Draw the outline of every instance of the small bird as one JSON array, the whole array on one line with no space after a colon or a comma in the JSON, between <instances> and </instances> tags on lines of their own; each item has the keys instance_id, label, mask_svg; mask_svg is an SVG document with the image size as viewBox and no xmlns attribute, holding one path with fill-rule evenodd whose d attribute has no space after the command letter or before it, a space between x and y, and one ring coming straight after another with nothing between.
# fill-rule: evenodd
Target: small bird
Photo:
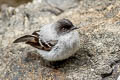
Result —
<instances>
[{"instance_id":1,"label":"small bird","mask_svg":"<svg viewBox=\"0 0 120 80\"><path fill-rule=\"evenodd\" d=\"M40 30L33 32L32 35L26 35L19 38L14 41L13 43L25 42L27 44L31 45L33 47L37 48L40 55L45 59L49 61L58 61L66 59L73 55L79 48L80 44L78 43L80 43L79 34L76 30L77 28L78 30L78 28L74 26L72 22L70 20L66 19L62 18L64 19L61 19L57 21L50 24L48 24L40 28Z\"/></svg>"}]
</instances>

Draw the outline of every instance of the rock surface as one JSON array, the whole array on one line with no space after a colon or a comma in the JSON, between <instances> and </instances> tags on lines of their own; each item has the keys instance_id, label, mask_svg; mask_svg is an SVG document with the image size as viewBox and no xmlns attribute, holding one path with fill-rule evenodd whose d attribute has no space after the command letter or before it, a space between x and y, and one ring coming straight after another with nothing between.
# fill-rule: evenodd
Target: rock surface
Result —
<instances>
[{"instance_id":1,"label":"rock surface","mask_svg":"<svg viewBox=\"0 0 120 80\"><path fill-rule=\"evenodd\" d=\"M0 0L0 8L1 6L1 5L6 4L9 6L14 6L15 7L20 5L23 4L30 2L32 2L32 0Z\"/></svg>"},{"instance_id":2,"label":"rock surface","mask_svg":"<svg viewBox=\"0 0 120 80\"><path fill-rule=\"evenodd\" d=\"M120 73L120 9L119 4L120 6L120 1L118 0L71 0L69 1L74 1L75 5L77 2L77 6L73 6L64 8L63 6L70 5L68 4L54 6L50 4L56 0L50 0L50 3L42 2L39 3L35 1L36 2L30 2L26 4L15 7L17 8L9 7L3 8L0 14L0 80L116 80ZM36 49L35 49L30 46L23 44L13 44L12 42L17 38L21 36L26 34L30 34L34 31L37 30L44 25L48 23L53 22L62 18L66 18L71 20L76 26L80 27L79 31L80 35L81 46L78 52L73 56L66 60L58 62L49 62L42 59L38 53ZM52 3L55 4L57 3Z\"/></svg>"}]
</instances>

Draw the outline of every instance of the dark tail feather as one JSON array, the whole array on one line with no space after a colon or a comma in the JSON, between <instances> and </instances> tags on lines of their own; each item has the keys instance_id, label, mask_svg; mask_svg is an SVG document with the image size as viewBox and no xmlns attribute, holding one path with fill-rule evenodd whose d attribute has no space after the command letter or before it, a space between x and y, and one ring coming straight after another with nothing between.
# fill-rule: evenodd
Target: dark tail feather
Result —
<instances>
[{"instance_id":1,"label":"dark tail feather","mask_svg":"<svg viewBox=\"0 0 120 80\"><path fill-rule=\"evenodd\" d=\"M27 35L23 36L15 40L13 43L26 42L35 42L36 37L31 35Z\"/></svg>"},{"instance_id":2,"label":"dark tail feather","mask_svg":"<svg viewBox=\"0 0 120 80\"><path fill-rule=\"evenodd\" d=\"M43 49L45 47L42 47L39 43L39 38L37 36L33 35L26 35L24 36L23 36L15 40L13 43L17 43L24 42L26 44L31 45L31 46L39 49ZM49 50L50 50L50 49L49 48Z\"/></svg>"}]
</instances>

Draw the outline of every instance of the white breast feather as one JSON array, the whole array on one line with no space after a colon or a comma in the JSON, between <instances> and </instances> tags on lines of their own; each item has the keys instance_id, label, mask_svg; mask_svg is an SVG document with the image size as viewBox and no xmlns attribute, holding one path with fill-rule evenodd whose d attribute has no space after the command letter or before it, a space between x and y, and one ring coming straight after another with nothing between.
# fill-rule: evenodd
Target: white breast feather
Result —
<instances>
[{"instance_id":1,"label":"white breast feather","mask_svg":"<svg viewBox=\"0 0 120 80\"><path fill-rule=\"evenodd\" d=\"M79 33L76 31L71 31L71 32L66 34L66 35L59 37L58 42L52 49L51 51L47 51L39 50L40 55L45 59L49 61L53 61L62 60L68 58L72 55L79 49L79 44L80 46L79 42L80 44Z\"/></svg>"}]
</instances>

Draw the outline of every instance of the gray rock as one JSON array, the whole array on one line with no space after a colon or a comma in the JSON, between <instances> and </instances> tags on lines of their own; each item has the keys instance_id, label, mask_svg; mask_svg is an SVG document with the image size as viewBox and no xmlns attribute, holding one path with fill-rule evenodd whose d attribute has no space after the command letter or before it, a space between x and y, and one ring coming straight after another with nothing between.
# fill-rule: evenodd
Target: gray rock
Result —
<instances>
[{"instance_id":1,"label":"gray rock","mask_svg":"<svg viewBox=\"0 0 120 80\"><path fill-rule=\"evenodd\" d=\"M64 10L67 9L72 8L77 6L78 3L79 5L79 0L42 0L46 2L48 2L46 3L53 5L51 6L55 6Z\"/></svg>"},{"instance_id":2,"label":"gray rock","mask_svg":"<svg viewBox=\"0 0 120 80\"><path fill-rule=\"evenodd\" d=\"M119 9L120 1L118 0L97 1L91 0L90 1L84 0L79 0L80 3L77 3L77 7L70 9L64 9L64 12L60 13L59 15L55 15L51 10L56 11L48 5L46 7L44 3L35 3L37 2L30 3L14 8L7 7L3 10L2 11L0 15L0 79L3 80L7 79L10 80L20 80L18 79L27 80L46 80L50 79L57 80L116 80L118 77L120 73L120 26L119 22L120 22L119 16L120 18L120 13ZM79 51L74 55L68 59L63 61L57 62L49 62L42 59L35 48L32 47L24 44L13 44L12 42L17 38L21 36L26 34L30 34L34 31L37 30L44 25L55 21L62 18L67 18L71 20L76 26L80 27L79 31L81 44ZM59 2L54 2L54 0L50 0L49 2L54 4L60 5L59 0L56 0ZM70 0L72 4L74 0ZM47 11L44 10L47 9Z\"/></svg>"}]
</instances>

